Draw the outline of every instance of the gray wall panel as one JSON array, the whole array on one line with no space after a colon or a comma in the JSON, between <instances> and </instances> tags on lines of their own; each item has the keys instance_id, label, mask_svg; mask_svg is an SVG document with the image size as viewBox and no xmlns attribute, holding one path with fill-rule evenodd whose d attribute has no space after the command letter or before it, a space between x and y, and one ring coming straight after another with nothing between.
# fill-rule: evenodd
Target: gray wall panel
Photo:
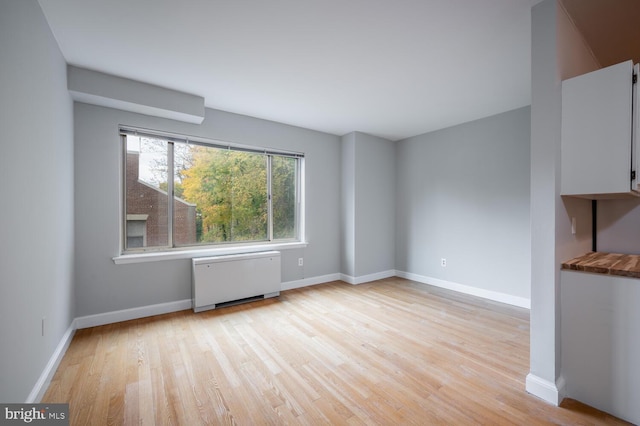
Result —
<instances>
[{"instance_id":1,"label":"gray wall panel","mask_svg":"<svg viewBox=\"0 0 640 426\"><path fill-rule=\"evenodd\" d=\"M75 103L75 156L76 178L76 230L77 258L76 268L77 290L77 315L82 316L187 299L191 298L190 279L190 259L121 265L115 265L111 258L119 254L120 141L117 130L120 124L257 146L304 152L306 156L306 235L310 245L303 249L283 250L283 282L337 273L340 267L340 138L336 136L235 114L208 109L203 125L196 125L85 104ZM304 267L297 266L297 257L304 257Z\"/></svg>"},{"instance_id":2,"label":"gray wall panel","mask_svg":"<svg viewBox=\"0 0 640 426\"><path fill-rule=\"evenodd\" d=\"M529 214L530 108L526 107L498 115L400 141L397 146L397 220L396 269L406 272L524 298L530 297L530 231ZM443 268L440 264L441 258L446 258L447 266Z\"/></svg>"},{"instance_id":3,"label":"gray wall panel","mask_svg":"<svg viewBox=\"0 0 640 426\"><path fill-rule=\"evenodd\" d=\"M74 317L73 272L73 126L72 103L66 87L66 65L37 1L0 1L0 59L2 63L0 75L0 128L2 132L2 153L0 157L0 177L3 181L0 235L3 247L0 261L0 402L25 402L39 377ZM42 318L45 318L44 337L42 331Z\"/></svg>"}]
</instances>

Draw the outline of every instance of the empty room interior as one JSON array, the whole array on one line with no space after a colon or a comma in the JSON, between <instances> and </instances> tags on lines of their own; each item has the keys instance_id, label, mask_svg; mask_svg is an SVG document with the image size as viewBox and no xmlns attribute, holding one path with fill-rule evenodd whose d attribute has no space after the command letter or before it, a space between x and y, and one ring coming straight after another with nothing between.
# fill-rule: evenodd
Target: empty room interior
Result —
<instances>
[{"instance_id":1,"label":"empty room interior","mask_svg":"<svg viewBox=\"0 0 640 426\"><path fill-rule=\"evenodd\" d=\"M504 0L206 1L156 2L149 0L0 0L0 126L3 136L0 169L4 183L0 235L0 404L69 403L70 424L640 424L640 293L640 180L636 181L636 141L640 128L636 63L640 61L640 3L635 0Z\"/></svg>"}]
</instances>

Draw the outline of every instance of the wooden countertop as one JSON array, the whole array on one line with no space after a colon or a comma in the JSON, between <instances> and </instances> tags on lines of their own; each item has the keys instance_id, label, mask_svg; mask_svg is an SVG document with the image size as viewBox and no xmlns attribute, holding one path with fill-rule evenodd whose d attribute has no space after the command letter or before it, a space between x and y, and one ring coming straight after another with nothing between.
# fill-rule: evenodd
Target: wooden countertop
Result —
<instances>
[{"instance_id":1,"label":"wooden countertop","mask_svg":"<svg viewBox=\"0 0 640 426\"><path fill-rule=\"evenodd\" d=\"M627 277L640 278L640 255L634 255L599 252L591 252L562 263L562 269L611 275L623 276Z\"/></svg>"}]
</instances>

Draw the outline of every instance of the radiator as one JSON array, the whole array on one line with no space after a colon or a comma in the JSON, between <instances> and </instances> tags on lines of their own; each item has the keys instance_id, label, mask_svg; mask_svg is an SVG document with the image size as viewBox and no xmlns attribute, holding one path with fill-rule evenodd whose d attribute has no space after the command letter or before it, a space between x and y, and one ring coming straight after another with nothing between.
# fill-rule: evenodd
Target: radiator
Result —
<instances>
[{"instance_id":1,"label":"radiator","mask_svg":"<svg viewBox=\"0 0 640 426\"><path fill-rule=\"evenodd\" d=\"M281 277L280 252L274 251L256 253L198 258L192 259L192 296L193 310L197 312L218 307L222 305L235 304L253 300L278 296L280 291Z\"/></svg>"}]
</instances>

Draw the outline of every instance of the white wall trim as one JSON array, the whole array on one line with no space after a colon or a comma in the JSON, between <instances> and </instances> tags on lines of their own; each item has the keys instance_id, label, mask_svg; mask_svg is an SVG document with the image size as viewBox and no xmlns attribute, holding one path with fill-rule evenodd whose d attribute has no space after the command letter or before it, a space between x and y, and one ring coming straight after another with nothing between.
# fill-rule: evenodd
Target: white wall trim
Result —
<instances>
[{"instance_id":1,"label":"white wall trim","mask_svg":"<svg viewBox=\"0 0 640 426\"><path fill-rule=\"evenodd\" d=\"M75 333L74 320L65 332L48 362L26 400L25 403L30 404L40 402L50 383L60 363L70 344L74 334Z\"/></svg>"},{"instance_id":2,"label":"white wall trim","mask_svg":"<svg viewBox=\"0 0 640 426\"><path fill-rule=\"evenodd\" d=\"M342 274L343 273L339 274L341 282L342 281L351 284L355 284L355 277L351 276L352 275Z\"/></svg>"},{"instance_id":3,"label":"white wall trim","mask_svg":"<svg viewBox=\"0 0 640 426\"><path fill-rule=\"evenodd\" d=\"M395 275L407 279L463 293L479 297L490 300L508 304L519 307L530 309L531 305L530 299L475 287L439 279L402 271L396 271Z\"/></svg>"},{"instance_id":4,"label":"white wall trim","mask_svg":"<svg viewBox=\"0 0 640 426\"><path fill-rule=\"evenodd\" d=\"M353 285L356 285L396 276L396 270L390 270L356 277L344 274L340 274L340 279L343 281Z\"/></svg>"},{"instance_id":5,"label":"white wall trim","mask_svg":"<svg viewBox=\"0 0 640 426\"><path fill-rule=\"evenodd\" d=\"M80 317L76 317L63 336L57 347L28 397L26 403L33 403L40 401L70 344L76 329L81 329L174 312L192 308L192 299L176 301ZM530 309L530 300L519 297L491 291L406 272L392 270L356 277L338 273L330 274L280 283L282 291L340 280L355 285L396 276L431 285L500 302ZM529 373L526 382L526 390L530 393L556 405L561 402L564 391L564 379L559 379L557 385Z\"/></svg>"},{"instance_id":6,"label":"white wall trim","mask_svg":"<svg viewBox=\"0 0 640 426\"><path fill-rule=\"evenodd\" d=\"M115 323L124 321L169 313L192 308L192 299L183 300L152 305L92 315L79 317L74 320L76 329L80 329Z\"/></svg>"},{"instance_id":7,"label":"white wall trim","mask_svg":"<svg viewBox=\"0 0 640 426\"><path fill-rule=\"evenodd\" d=\"M115 323L124 321L169 313L192 308L192 299L183 300L139 307L128 309L80 317L77 317L74 321L75 329L80 329ZM337 273L281 283L281 291L304 287L333 281L337 281L341 279L341 274Z\"/></svg>"},{"instance_id":8,"label":"white wall trim","mask_svg":"<svg viewBox=\"0 0 640 426\"><path fill-rule=\"evenodd\" d=\"M181 249L168 251L139 253L118 255L112 258L114 264L129 264L183 259L190 259L204 257L218 256L253 253L257 253L274 250L282 250L304 248L308 246L308 242L286 242L282 243L262 243L250 245L243 245L192 249Z\"/></svg>"},{"instance_id":9,"label":"white wall trim","mask_svg":"<svg viewBox=\"0 0 640 426\"><path fill-rule=\"evenodd\" d=\"M563 377L559 378L556 383L543 379L536 375L529 373L526 378L526 391L531 394L544 400L558 407L564 398L565 388L565 382Z\"/></svg>"},{"instance_id":10,"label":"white wall trim","mask_svg":"<svg viewBox=\"0 0 640 426\"><path fill-rule=\"evenodd\" d=\"M281 291L289 290L299 288L305 287L328 282L337 281L341 280L341 274L335 273L336 274L331 274L313 277L297 280L285 282L281 283Z\"/></svg>"},{"instance_id":11,"label":"white wall trim","mask_svg":"<svg viewBox=\"0 0 640 426\"><path fill-rule=\"evenodd\" d=\"M560 377L556 382L556 386L558 393L558 404L559 406L562 401L567 395L565 377L561 376Z\"/></svg>"}]
</instances>

